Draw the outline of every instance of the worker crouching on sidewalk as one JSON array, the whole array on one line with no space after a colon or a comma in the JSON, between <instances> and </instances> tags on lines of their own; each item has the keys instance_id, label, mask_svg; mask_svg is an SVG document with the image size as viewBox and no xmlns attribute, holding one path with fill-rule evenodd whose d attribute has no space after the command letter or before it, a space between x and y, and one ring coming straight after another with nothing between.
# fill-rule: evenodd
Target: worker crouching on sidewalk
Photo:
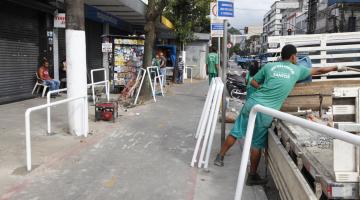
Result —
<instances>
[{"instance_id":1,"label":"worker crouching on sidewalk","mask_svg":"<svg viewBox=\"0 0 360 200\"><path fill-rule=\"evenodd\" d=\"M226 153L231 147L237 139L241 139L245 138L247 127L249 114L253 106L258 104L267 107L279 110L283 103L294 87L297 81L303 80L312 75L317 75L327 73L333 71L346 71L346 67L342 66L337 67L307 68L300 65L295 65L297 62L297 50L295 46L291 45L287 45L282 48L281 55L282 61L270 63L266 64L252 79L251 84L256 90L253 94L248 97L230 133L227 137L225 142L215 160L214 164L218 166L224 166L223 160ZM272 122L273 118L270 116L259 112L256 117L250 155L250 171L246 183L248 185L257 185L264 184L268 181L262 178L256 173L261 156L261 150L267 147L267 141L268 129Z\"/></svg>"}]
</instances>

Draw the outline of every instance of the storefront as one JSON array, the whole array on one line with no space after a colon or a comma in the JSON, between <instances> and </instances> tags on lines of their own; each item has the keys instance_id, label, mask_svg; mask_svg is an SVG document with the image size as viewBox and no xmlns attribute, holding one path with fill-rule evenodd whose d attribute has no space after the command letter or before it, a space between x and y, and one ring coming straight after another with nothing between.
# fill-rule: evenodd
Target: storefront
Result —
<instances>
[{"instance_id":1,"label":"storefront","mask_svg":"<svg viewBox=\"0 0 360 200\"><path fill-rule=\"evenodd\" d=\"M49 44L47 28L49 14L43 12L48 10L52 12L51 6L44 5L40 3L36 3L32 5L27 5L27 3L16 3L17 1L7 2L9 1L1 1L0 6L0 104L1 104L31 97L31 92L34 85L35 73L43 57L47 57L51 53L51 49L48 44Z\"/></svg>"},{"instance_id":2,"label":"storefront","mask_svg":"<svg viewBox=\"0 0 360 200\"><path fill-rule=\"evenodd\" d=\"M90 74L92 69L102 68L104 66L103 61L103 54L101 46L102 44L102 35L108 34L125 35L132 34L133 29L131 25L121 20L115 16L100 10L95 7L89 5L85 5L85 22L86 44L87 66L88 76L88 82L90 82ZM62 79L61 72L61 61L66 58L65 35L65 28L56 28L57 37L58 41L58 48L54 49L59 53L54 54L58 59L53 60L58 60L59 72L59 78ZM94 76L95 81L99 81L104 80L103 73L95 73ZM55 66L58 63L54 63Z\"/></svg>"}]
</instances>

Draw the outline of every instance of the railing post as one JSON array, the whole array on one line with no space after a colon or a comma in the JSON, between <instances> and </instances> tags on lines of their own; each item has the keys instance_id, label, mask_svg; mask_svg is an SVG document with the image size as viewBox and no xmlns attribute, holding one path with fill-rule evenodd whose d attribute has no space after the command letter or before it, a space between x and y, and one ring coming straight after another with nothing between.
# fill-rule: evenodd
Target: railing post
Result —
<instances>
[{"instance_id":1,"label":"railing post","mask_svg":"<svg viewBox=\"0 0 360 200\"><path fill-rule=\"evenodd\" d=\"M241 161L237 183L236 193L235 196L235 200L241 200L245 179L247 166L248 159L250 152L251 143L253 135L253 133L257 111L255 110L256 104L251 111L249 115L248 123L245 140L243 149L242 154Z\"/></svg>"},{"instance_id":2,"label":"railing post","mask_svg":"<svg viewBox=\"0 0 360 200\"><path fill-rule=\"evenodd\" d=\"M47 135L50 135L51 133L51 109L49 106L47 109ZM50 92L48 92L47 99L47 104L50 104Z\"/></svg>"},{"instance_id":3,"label":"railing post","mask_svg":"<svg viewBox=\"0 0 360 200\"><path fill-rule=\"evenodd\" d=\"M30 129L30 115L31 111L29 110L28 109L25 113L25 127L26 145L26 159L27 171L31 171L32 166L31 159L31 146Z\"/></svg>"}]
</instances>

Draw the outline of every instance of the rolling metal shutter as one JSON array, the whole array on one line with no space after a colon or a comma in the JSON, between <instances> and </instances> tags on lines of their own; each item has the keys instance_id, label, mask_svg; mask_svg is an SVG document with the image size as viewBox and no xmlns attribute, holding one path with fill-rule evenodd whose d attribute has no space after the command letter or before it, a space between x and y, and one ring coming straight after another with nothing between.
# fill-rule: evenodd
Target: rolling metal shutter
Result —
<instances>
[{"instance_id":1,"label":"rolling metal shutter","mask_svg":"<svg viewBox=\"0 0 360 200\"><path fill-rule=\"evenodd\" d=\"M86 20L85 22L86 38L86 44L87 64L88 78L88 82L90 82L90 73L91 69L102 68L103 56L101 45L102 41L101 36L103 32L103 28L101 23L98 23L90 20ZM104 80L102 73L96 73L98 72L94 73L94 77L95 81L100 81Z\"/></svg>"},{"instance_id":2,"label":"rolling metal shutter","mask_svg":"<svg viewBox=\"0 0 360 200\"><path fill-rule=\"evenodd\" d=\"M34 85L34 79L35 73L39 64L38 62L39 58L39 13L19 6L15 6L11 4L5 3L0 6L0 104L31 97L31 92Z\"/></svg>"}]
</instances>

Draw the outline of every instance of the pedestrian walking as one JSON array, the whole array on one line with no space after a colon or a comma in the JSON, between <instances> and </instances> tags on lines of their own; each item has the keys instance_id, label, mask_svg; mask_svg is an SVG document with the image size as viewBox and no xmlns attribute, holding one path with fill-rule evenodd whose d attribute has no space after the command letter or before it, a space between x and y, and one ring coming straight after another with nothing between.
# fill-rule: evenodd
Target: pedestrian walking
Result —
<instances>
[{"instance_id":1,"label":"pedestrian walking","mask_svg":"<svg viewBox=\"0 0 360 200\"><path fill-rule=\"evenodd\" d=\"M215 52L217 51L215 47L211 47L210 49L210 53L207 55L206 62L206 74L208 75L209 81L209 86L210 84L212 79L216 77L218 77L219 69L219 57L217 53Z\"/></svg>"}]
</instances>

